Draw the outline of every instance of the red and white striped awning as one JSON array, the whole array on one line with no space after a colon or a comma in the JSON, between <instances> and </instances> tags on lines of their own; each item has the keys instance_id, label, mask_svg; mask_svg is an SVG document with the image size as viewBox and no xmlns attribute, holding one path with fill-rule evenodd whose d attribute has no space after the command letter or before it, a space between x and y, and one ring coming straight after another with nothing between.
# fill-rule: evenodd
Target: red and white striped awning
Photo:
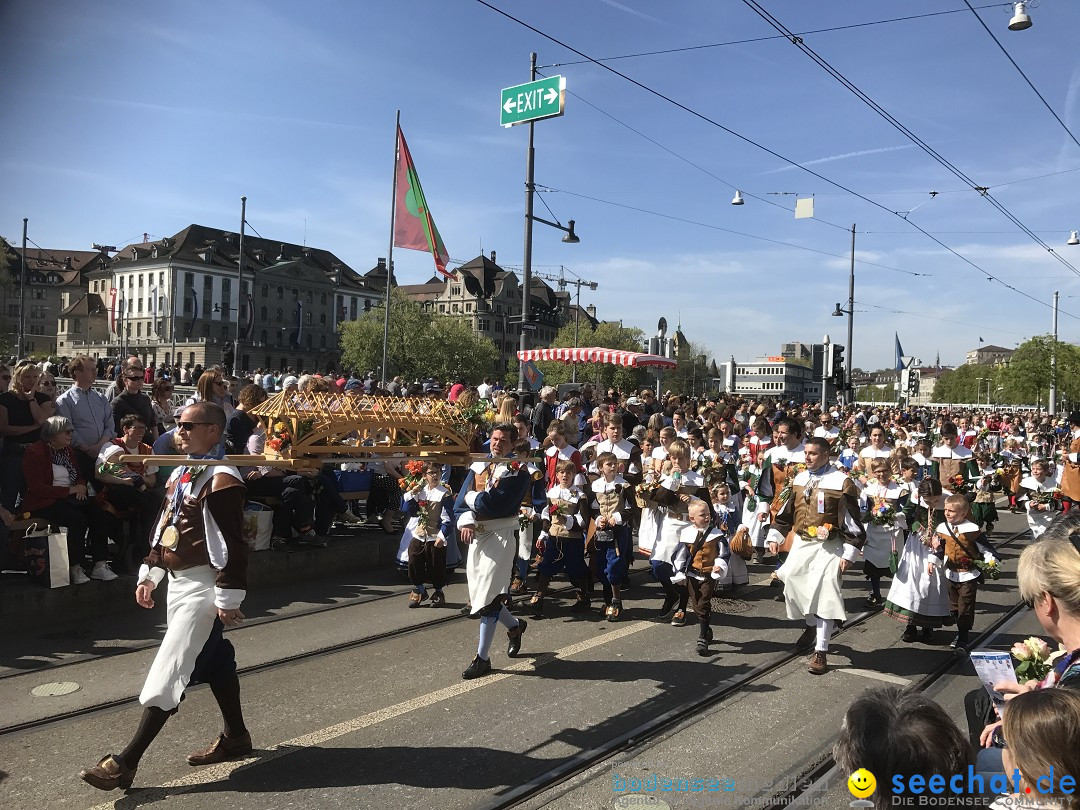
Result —
<instances>
[{"instance_id":1,"label":"red and white striped awning","mask_svg":"<svg viewBox=\"0 0 1080 810\"><path fill-rule=\"evenodd\" d=\"M583 348L543 348L516 352L520 361L555 361L568 364L585 363L599 363L616 365L633 368L647 367L676 368L678 364L675 360L652 354L593 347Z\"/></svg>"}]
</instances>

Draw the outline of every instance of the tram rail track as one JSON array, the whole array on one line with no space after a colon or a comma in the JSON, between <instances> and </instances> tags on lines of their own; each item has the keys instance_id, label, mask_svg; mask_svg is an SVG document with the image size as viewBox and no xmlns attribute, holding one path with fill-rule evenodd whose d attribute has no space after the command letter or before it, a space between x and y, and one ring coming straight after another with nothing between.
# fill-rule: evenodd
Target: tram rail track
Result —
<instances>
[{"instance_id":1,"label":"tram rail track","mask_svg":"<svg viewBox=\"0 0 1080 810\"><path fill-rule=\"evenodd\" d=\"M611 739L599 746L579 752L559 765L488 802L478 806L478 810L508 810L522 805L584 773L617 755L678 727L686 720L700 717L702 713L789 664L806 657L805 653L792 651L777 656L737 678L727 678L706 693L657 716ZM790 785L818 784L834 767L830 746L798 779L788 781ZM774 808L786 807L810 790L797 788L775 797L756 797L754 806ZM944 661L913 687L922 691L951 671L962 658L954 655ZM990 637L1026 608L1022 603L1012 608L976 637L977 644ZM834 639L881 613L879 609L862 612L844 623L833 635ZM1002 549L1030 534L1025 529L1011 535L995 547Z\"/></svg>"}]
</instances>

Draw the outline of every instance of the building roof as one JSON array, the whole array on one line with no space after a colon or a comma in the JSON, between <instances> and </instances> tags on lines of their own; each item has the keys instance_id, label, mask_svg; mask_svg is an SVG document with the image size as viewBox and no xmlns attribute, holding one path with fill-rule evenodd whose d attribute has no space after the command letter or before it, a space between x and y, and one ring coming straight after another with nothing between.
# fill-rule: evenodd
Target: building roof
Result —
<instances>
[{"instance_id":1,"label":"building roof","mask_svg":"<svg viewBox=\"0 0 1080 810\"><path fill-rule=\"evenodd\" d=\"M121 270L159 263L164 259L202 264L215 268L236 270L239 260L239 234L193 223L173 236L148 242L134 243L121 248L111 260L112 269ZM262 271L282 262L300 261L327 276L330 280L360 289L368 287L374 279L365 280L334 254L327 250L271 240L244 234L244 270L257 278ZM381 273L385 280L385 265ZM377 288L383 289L384 280Z\"/></svg>"},{"instance_id":2,"label":"building roof","mask_svg":"<svg viewBox=\"0 0 1080 810\"><path fill-rule=\"evenodd\" d=\"M999 352L1010 353L1016 350L991 344L982 346L976 349L971 350L971 352Z\"/></svg>"},{"instance_id":3,"label":"building roof","mask_svg":"<svg viewBox=\"0 0 1080 810\"><path fill-rule=\"evenodd\" d=\"M94 269L95 265L103 263L107 257L97 251L79 251L56 249L28 248L26 252L27 281L32 284L50 284L60 286L81 285L82 272ZM17 279L21 260L21 249L12 246L10 268L13 278Z\"/></svg>"},{"instance_id":4,"label":"building roof","mask_svg":"<svg viewBox=\"0 0 1080 810\"><path fill-rule=\"evenodd\" d=\"M60 316L65 317L95 315L105 315L108 311L101 297L96 293L89 293L81 295L79 299L60 312Z\"/></svg>"}]
</instances>

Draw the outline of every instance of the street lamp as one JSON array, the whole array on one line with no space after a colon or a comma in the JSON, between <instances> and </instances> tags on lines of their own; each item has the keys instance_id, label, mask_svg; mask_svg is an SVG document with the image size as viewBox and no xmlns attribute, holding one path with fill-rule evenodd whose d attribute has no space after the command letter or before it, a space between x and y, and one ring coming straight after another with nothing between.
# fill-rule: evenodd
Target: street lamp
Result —
<instances>
[{"instance_id":1,"label":"street lamp","mask_svg":"<svg viewBox=\"0 0 1080 810\"><path fill-rule=\"evenodd\" d=\"M830 337L827 333L823 339L822 363L821 390L821 405L823 412L827 404L827 380L831 370L830 346L831 342Z\"/></svg>"}]
</instances>

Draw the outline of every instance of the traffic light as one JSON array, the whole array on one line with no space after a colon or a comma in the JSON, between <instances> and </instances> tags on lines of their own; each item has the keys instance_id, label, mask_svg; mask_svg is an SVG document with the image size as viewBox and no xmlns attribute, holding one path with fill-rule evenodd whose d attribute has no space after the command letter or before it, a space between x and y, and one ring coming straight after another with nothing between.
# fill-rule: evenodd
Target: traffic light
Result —
<instances>
[{"instance_id":1,"label":"traffic light","mask_svg":"<svg viewBox=\"0 0 1080 810\"><path fill-rule=\"evenodd\" d=\"M839 389L845 389L844 360L844 346L833 344L831 348L832 363L831 374L835 386Z\"/></svg>"},{"instance_id":2,"label":"traffic light","mask_svg":"<svg viewBox=\"0 0 1080 810\"><path fill-rule=\"evenodd\" d=\"M909 395L914 395L918 394L920 385L920 372L916 369L912 369L909 371L907 391Z\"/></svg>"}]
</instances>

